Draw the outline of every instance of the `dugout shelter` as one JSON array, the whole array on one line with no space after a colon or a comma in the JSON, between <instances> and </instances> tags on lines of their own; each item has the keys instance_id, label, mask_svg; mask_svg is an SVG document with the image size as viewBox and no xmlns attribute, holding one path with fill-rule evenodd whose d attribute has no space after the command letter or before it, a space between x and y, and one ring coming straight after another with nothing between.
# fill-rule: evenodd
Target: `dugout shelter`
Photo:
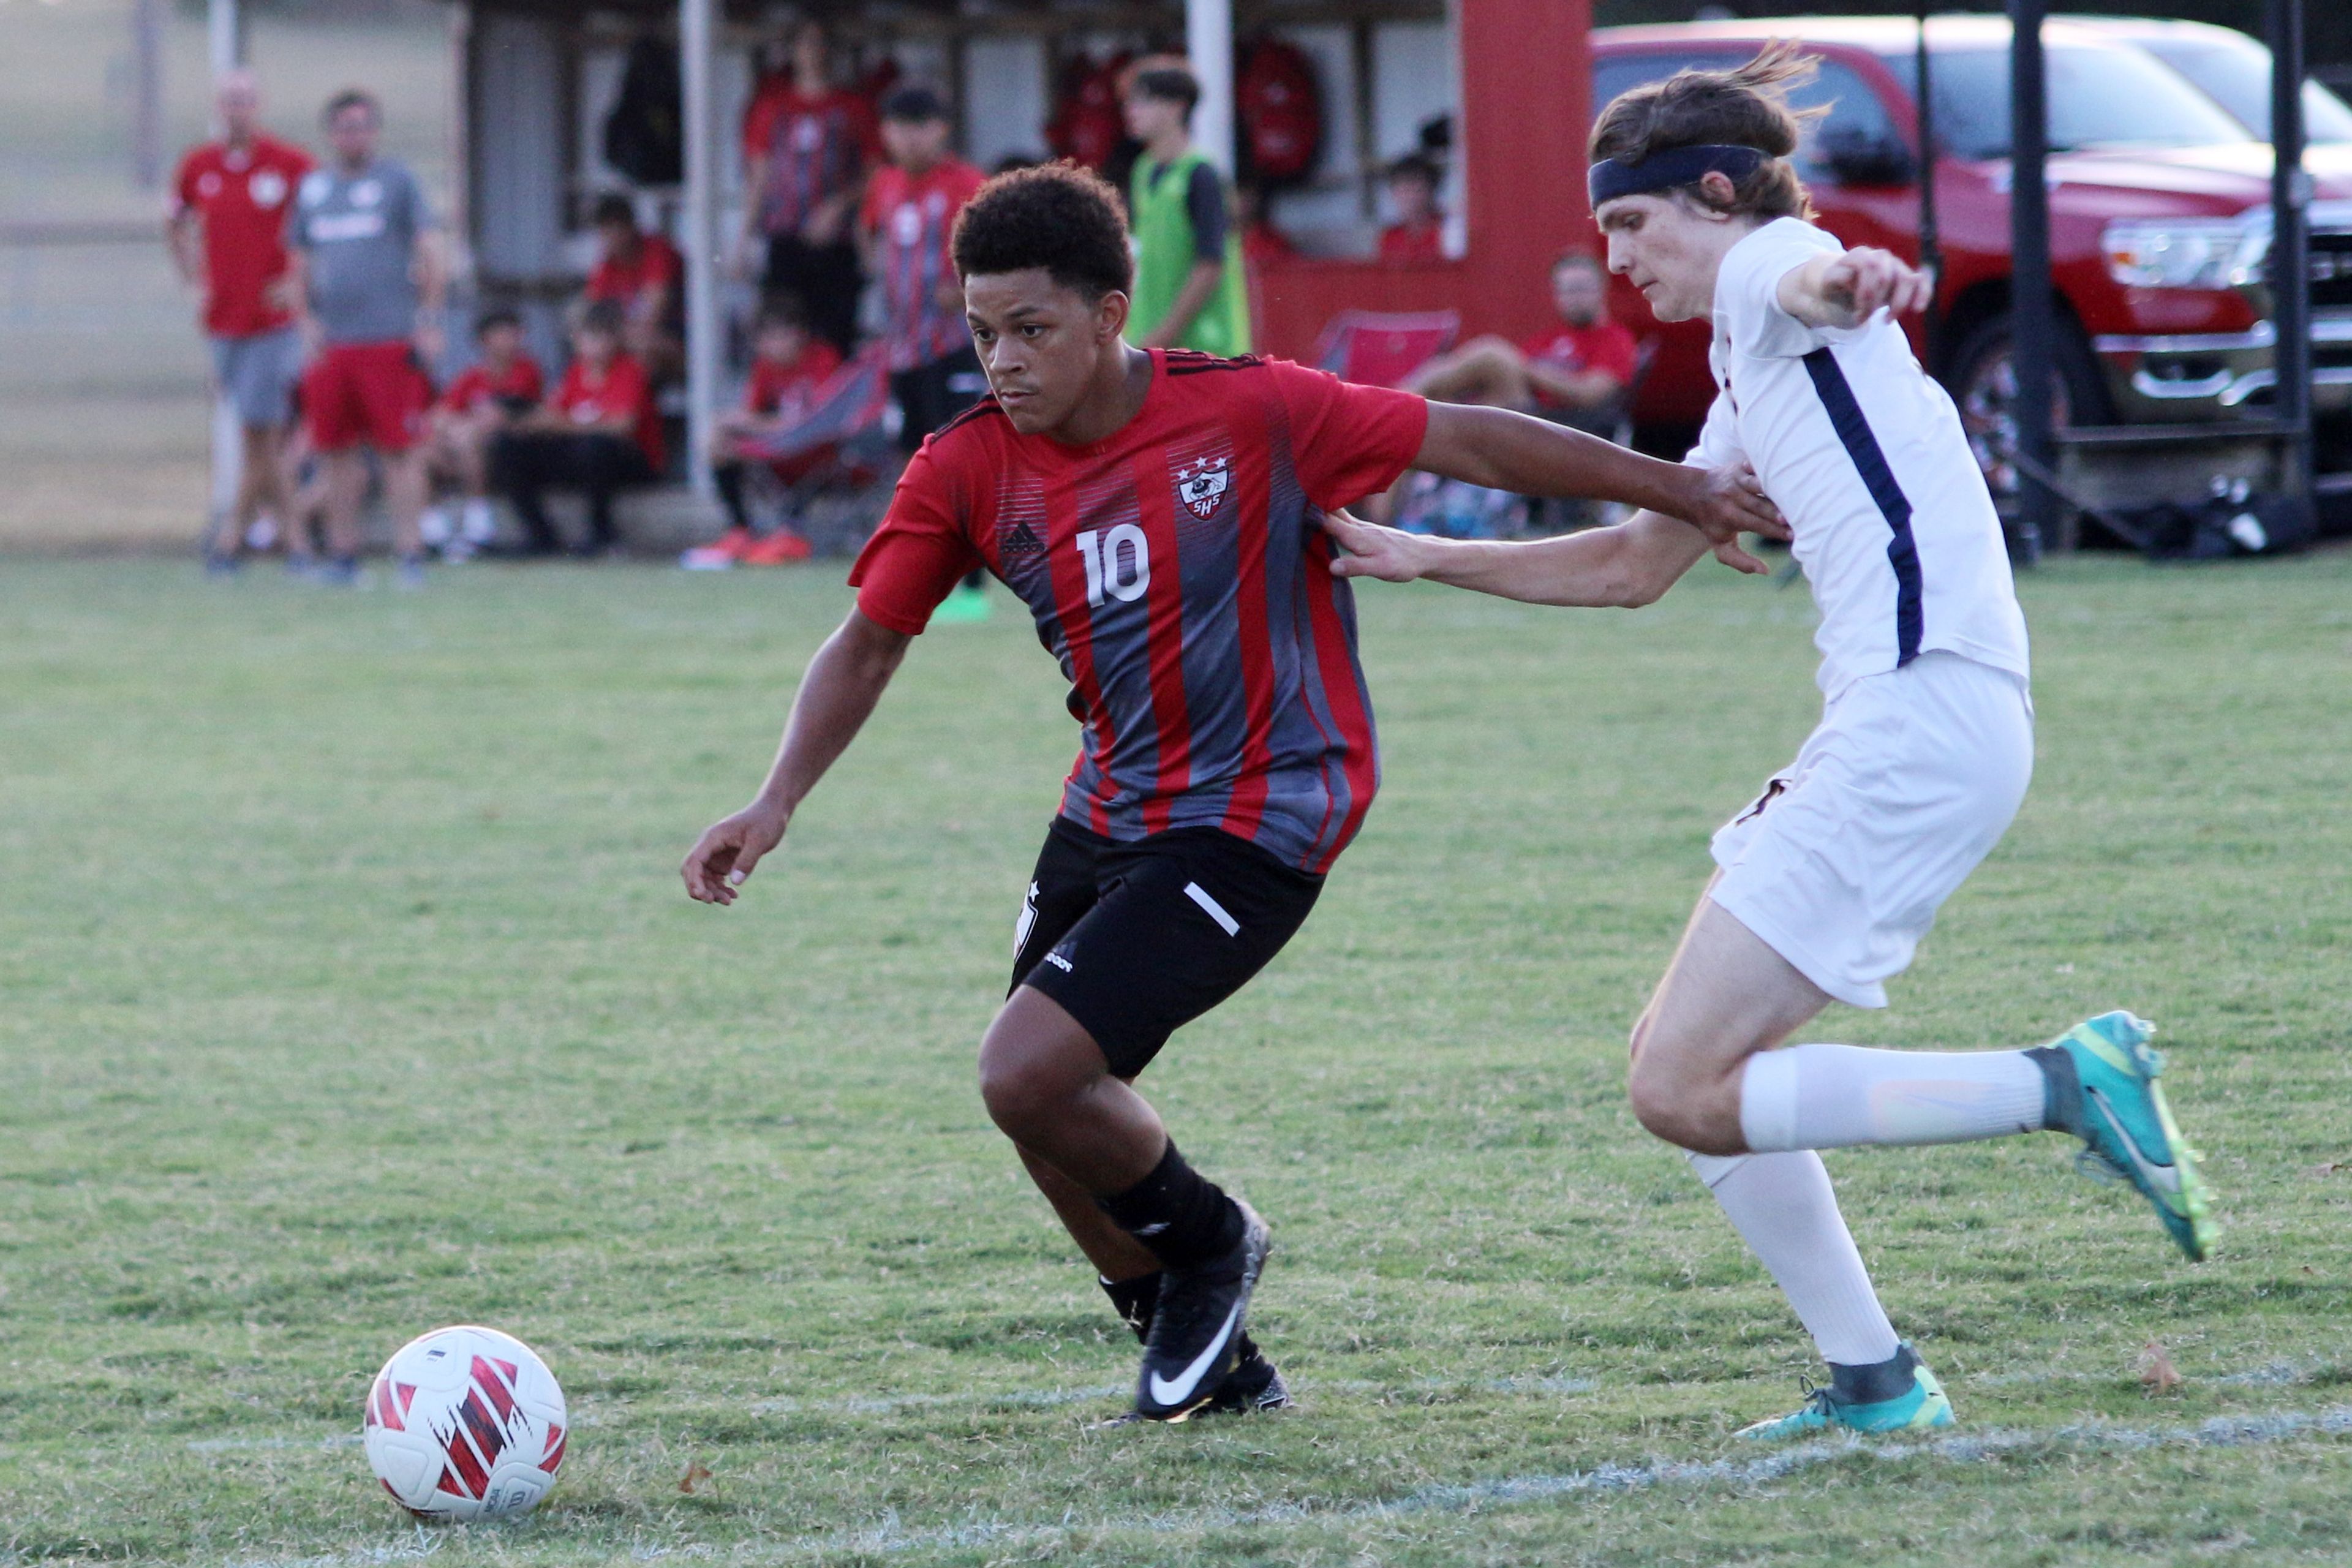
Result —
<instances>
[{"instance_id":1,"label":"dugout shelter","mask_svg":"<svg viewBox=\"0 0 2352 1568\"><path fill-rule=\"evenodd\" d=\"M587 263L593 202L609 190L633 194L644 222L666 231L685 254L688 355L685 410L698 489L703 435L729 390L727 325L736 285L725 265L745 199L738 126L763 66L779 57L786 27L806 16L827 23L845 72L869 81L885 73L937 86L950 101L962 153L985 169L1008 157L1043 157L1061 93L1087 64L1163 50L1185 54L1204 83L1194 139L1228 174L1234 168L1234 63L1236 50L1270 37L1295 47L1314 68L1321 125L1315 164L1272 197L1269 218L1297 252L1255 265L1256 344L1262 352L1309 360L1326 327L1344 311L1458 312L1460 331L1529 335L1546 321L1546 266L1563 247L1593 243L1584 200L1581 149L1589 90L1590 0L814 0L796 6L719 0L459 0L450 7L457 174L449 214L471 300L523 306L551 339L554 310L576 290ZM602 138L634 45L650 37L677 50L684 158L675 185L634 183L604 162ZM1435 139L1443 143L1448 229L1443 258L1399 265L1373 261L1383 165ZM215 64L236 59L235 0L212 0Z\"/></svg>"}]
</instances>

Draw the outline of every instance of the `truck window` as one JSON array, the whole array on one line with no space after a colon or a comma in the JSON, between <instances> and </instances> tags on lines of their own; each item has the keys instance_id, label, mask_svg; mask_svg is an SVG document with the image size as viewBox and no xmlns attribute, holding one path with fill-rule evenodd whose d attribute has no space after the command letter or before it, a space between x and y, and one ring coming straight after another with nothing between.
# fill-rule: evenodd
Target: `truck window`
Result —
<instances>
[{"instance_id":1,"label":"truck window","mask_svg":"<svg viewBox=\"0 0 2352 1568\"><path fill-rule=\"evenodd\" d=\"M2272 59L2266 47L2240 34L2144 37L2132 40L2189 79L2249 128L2258 140L2270 140ZM2321 84L2307 79L2303 89L2306 140L2313 142L2352 142L2352 109Z\"/></svg>"},{"instance_id":2,"label":"truck window","mask_svg":"<svg viewBox=\"0 0 2352 1568\"><path fill-rule=\"evenodd\" d=\"M2135 48L2063 45L2046 47L2048 133L2051 152L2126 147L2181 147L2245 142L2251 133L2173 71ZM1944 152L1967 161L2005 158L2010 155L2010 60L2008 48L1935 49L1930 59L1936 132ZM1891 69L1908 70L1914 57L1908 50L1885 56Z\"/></svg>"},{"instance_id":3,"label":"truck window","mask_svg":"<svg viewBox=\"0 0 2352 1568\"><path fill-rule=\"evenodd\" d=\"M1800 109L1826 104L1828 115L1809 124L1795 160L1800 176L1809 183L1835 184L1835 177L1818 154L1826 135L1848 144L1909 146L1908 138L1899 130L1876 92L1849 66L1823 58L1815 81L1792 92L1790 101Z\"/></svg>"}]
</instances>

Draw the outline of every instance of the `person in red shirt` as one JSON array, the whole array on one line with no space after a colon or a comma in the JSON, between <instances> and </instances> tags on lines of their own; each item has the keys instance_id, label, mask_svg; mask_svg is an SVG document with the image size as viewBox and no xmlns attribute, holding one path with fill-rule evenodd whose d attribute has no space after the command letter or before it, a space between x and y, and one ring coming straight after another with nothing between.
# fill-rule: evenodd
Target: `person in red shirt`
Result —
<instances>
[{"instance_id":1,"label":"person in red shirt","mask_svg":"<svg viewBox=\"0 0 2352 1568\"><path fill-rule=\"evenodd\" d=\"M1391 265L1444 260L1443 237L1444 216L1437 203L1443 174L1435 161L1417 152L1395 159L1385 171L1386 189L1398 220L1385 228L1379 237L1379 260Z\"/></svg>"},{"instance_id":2,"label":"person in red shirt","mask_svg":"<svg viewBox=\"0 0 2352 1568\"><path fill-rule=\"evenodd\" d=\"M477 318L475 335L480 358L447 385L429 415L428 466L434 478L457 485L463 499L461 514L454 521L439 510L428 510L421 528L426 544L439 547L446 560L463 560L491 542L496 521L488 497L488 451L495 437L538 406L545 392L540 363L525 350L521 318L511 309L492 309Z\"/></svg>"},{"instance_id":3,"label":"person in red shirt","mask_svg":"<svg viewBox=\"0 0 2352 1568\"><path fill-rule=\"evenodd\" d=\"M599 258L588 276L583 292L587 300L614 300L626 310L625 347L658 383L676 380L684 365L683 263L679 252L665 236L639 228L635 208L628 196L610 192L597 199L593 218L599 237Z\"/></svg>"},{"instance_id":4,"label":"person in red shirt","mask_svg":"<svg viewBox=\"0 0 2352 1568\"><path fill-rule=\"evenodd\" d=\"M1626 552L1685 570L1709 550L1759 572L1735 540L1774 517L1750 476L1666 464L1504 410L1444 405L1280 362L1132 347L1124 337L1132 270L1121 202L1099 178L1066 163L997 176L963 209L952 251L992 395L934 434L906 468L886 518L850 574L857 603L805 672L768 780L752 804L706 830L680 868L690 897L724 906L782 839L798 805L852 741L935 609L971 568L983 565L1025 603L1066 679L1084 740L1021 910L1012 991L981 1046L980 1087L988 1110L1145 1343L1135 1414L1160 1420L1286 1402L1277 1374L1244 1333L1244 1310L1268 1248L1264 1221L1189 1166L1133 1082L1174 1030L1240 989L1297 931L1370 806L1379 778L1370 700L1356 649L1354 606L1321 519L1417 466L1538 493L1596 493L1668 511L1624 535Z\"/></svg>"},{"instance_id":5,"label":"person in red shirt","mask_svg":"<svg viewBox=\"0 0 2352 1568\"><path fill-rule=\"evenodd\" d=\"M945 102L929 88L914 86L896 89L882 106L882 135L888 160L869 181L858 226L869 270L881 280L884 307L884 340L894 397L902 410L901 446L911 454L930 434L978 399L987 388L963 319L963 298L950 255L950 237L956 216L987 177L948 150L951 125Z\"/></svg>"},{"instance_id":6,"label":"person in red shirt","mask_svg":"<svg viewBox=\"0 0 2352 1568\"><path fill-rule=\"evenodd\" d=\"M526 540L519 549L485 553L537 556L557 553L561 543L545 510L541 492L549 487L578 488L588 500L589 537L572 546L573 554L590 558L609 552L618 541L611 512L614 495L622 489L651 483L658 477L665 460L661 426L650 382L643 368L622 346L626 317L617 302L604 300L585 303L572 334L572 359L551 397L492 440L489 470L495 487L511 501L525 529Z\"/></svg>"},{"instance_id":7,"label":"person in red shirt","mask_svg":"<svg viewBox=\"0 0 2352 1568\"><path fill-rule=\"evenodd\" d=\"M896 90L884 103L881 132L889 161L870 180L858 226L869 270L881 279L885 310L884 336L893 398L900 412L899 445L908 453L983 394L987 386L963 320L961 294L949 251L954 216L986 179L978 170L950 153L950 120L944 101L928 88L914 86ZM982 574L974 572L943 614L945 619L981 620L992 613Z\"/></svg>"},{"instance_id":8,"label":"person in red shirt","mask_svg":"<svg viewBox=\"0 0 2352 1568\"><path fill-rule=\"evenodd\" d=\"M830 343L814 338L795 303L773 299L763 306L754 326L754 357L740 409L719 416L711 445L714 478L732 524L715 543L685 552L680 563L690 570L720 570L738 563L751 565L784 564L807 559L812 551L806 539L785 519L762 536L755 528L747 492L754 465L762 468L782 485L790 486L834 458L834 447L822 447L788 459L769 459L756 445L762 437L781 432L802 419L813 394L842 366L842 358Z\"/></svg>"},{"instance_id":9,"label":"person in red shirt","mask_svg":"<svg viewBox=\"0 0 2352 1568\"><path fill-rule=\"evenodd\" d=\"M1520 344L1496 336L1481 336L1452 353L1431 359L1407 378L1403 385L1428 397L1451 402L1488 404L1538 414L1601 434L1614 427L1635 374L1638 344L1630 331L1606 315L1604 273L1597 259L1582 252L1568 252L1555 261L1550 271L1552 300L1560 321Z\"/></svg>"},{"instance_id":10,"label":"person in red shirt","mask_svg":"<svg viewBox=\"0 0 2352 1568\"><path fill-rule=\"evenodd\" d=\"M243 436L238 487L233 505L206 545L207 563L215 571L234 570L247 531L266 507L277 517L297 558L308 549L295 526L285 467L285 437L294 416L294 392L301 373L302 346L288 289L287 211L293 195L315 163L306 153L259 130L259 91L251 72L237 69L222 77L215 98L224 138L189 150L173 180L166 237L183 279L202 293L201 322L210 341L218 391L235 408Z\"/></svg>"},{"instance_id":11,"label":"person in red shirt","mask_svg":"<svg viewBox=\"0 0 2352 1568\"><path fill-rule=\"evenodd\" d=\"M792 294L803 301L814 331L846 355L855 346L861 275L850 228L867 171L882 155L872 105L859 93L833 85L828 37L821 22L804 19L790 33L790 69L761 84L746 111L743 126L745 169L744 249L765 243L763 290Z\"/></svg>"}]
</instances>

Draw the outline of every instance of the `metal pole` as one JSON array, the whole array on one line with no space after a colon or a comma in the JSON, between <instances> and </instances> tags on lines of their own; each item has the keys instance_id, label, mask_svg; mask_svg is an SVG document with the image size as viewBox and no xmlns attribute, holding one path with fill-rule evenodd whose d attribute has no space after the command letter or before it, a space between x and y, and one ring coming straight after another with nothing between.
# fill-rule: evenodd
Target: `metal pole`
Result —
<instances>
[{"instance_id":1,"label":"metal pole","mask_svg":"<svg viewBox=\"0 0 2352 1568\"><path fill-rule=\"evenodd\" d=\"M455 4L448 5L447 28L451 78L450 115L447 126L449 167L449 198L446 231L454 241L452 263L472 285L474 243L473 205L473 11L468 4Z\"/></svg>"},{"instance_id":2,"label":"metal pole","mask_svg":"<svg viewBox=\"0 0 2352 1568\"><path fill-rule=\"evenodd\" d=\"M131 17L135 90L132 133L132 175L140 189L159 189L163 179L163 32L165 24L165 0L139 0Z\"/></svg>"},{"instance_id":3,"label":"metal pole","mask_svg":"<svg viewBox=\"0 0 2352 1568\"><path fill-rule=\"evenodd\" d=\"M2273 55L2272 134L2274 160L2272 191L2273 227L2268 270L2274 331L2275 416L2290 428L2281 440L2280 488L2307 508L2313 493L2310 391L2312 371L2307 208L2312 182L2303 167L2305 142L2301 95L2305 68L2301 0L2267 0L2267 41Z\"/></svg>"},{"instance_id":4,"label":"metal pole","mask_svg":"<svg viewBox=\"0 0 2352 1568\"><path fill-rule=\"evenodd\" d=\"M1230 179L1234 170L1233 25L1231 0L1186 0L1186 44L1189 64L1200 84L1202 95L1192 120L1192 142Z\"/></svg>"},{"instance_id":5,"label":"metal pole","mask_svg":"<svg viewBox=\"0 0 2352 1568\"><path fill-rule=\"evenodd\" d=\"M1940 293L1940 242L1936 186L1937 160L1932 106L1932 79L1928 37L1929 0L1919 0L1916 14L1916 50L1914 82L1919 189L1919 225L1918 264L1934 282L1937 295L1932 296L1923 318L1922 337L1927 363L1932 371L1937 358L1938 300Z\"/></svg>"},{"instance_id":6,"label":"metal pole","mask_svg":"<svg viewBox=\"0 0 2352 1568\"><path fill-rule=\"evenodd\" d=\"M2045 72L2041 34L2048 0L2009 0L2013 29L2011 68L2011 353L2016 382L2013 408L2017 450L2024 461L2016 476L2020 531L2027 537L2029 554L2037 541L2056 541L2060 500L2030 474L2054 472L2051 342L2056 326L2050 276L2047 195L2045 174Z\"/></svg>"},{"instance_id":7,"label":"metal pole","mask_svg":"<svg viewBox=\"0 0 2352 1568\"><path fill-rule=\"evenodd\" d=\"M213 75L216 79L241 65L244 57L242 20L238 0L208 0L206 10L208 59Z\"/></svg>"},{"instance_id":8,"label":"metal pole","mask_svg":"<svg viewBox=\"0 0 2352 1568\"><path fill-rule=\"evenodd\" d=\"M679 0L684 105L687 342L688 416L689 481L694 493L707 500L716 494L708 449L718 397L720 342L716 279L716 149L713 142L714 0Z\"/></svg>"},{"instance_id":9,"label":"metal pole","mask_svg":"<svg viewBox=\"0 0 2352 1568\"><path fill-rule=\"evenodd\" d=\"M215 399L211 435L212 463L211 513L216 531L231 516L242 481L243 447L242 426L234 405L225 394ZM208 0L206 14L207 60L214 84L243 63L241 20L237 0ZM290 520L279 519L280 527L290 527Z\"/></svg>"}]
</instances>

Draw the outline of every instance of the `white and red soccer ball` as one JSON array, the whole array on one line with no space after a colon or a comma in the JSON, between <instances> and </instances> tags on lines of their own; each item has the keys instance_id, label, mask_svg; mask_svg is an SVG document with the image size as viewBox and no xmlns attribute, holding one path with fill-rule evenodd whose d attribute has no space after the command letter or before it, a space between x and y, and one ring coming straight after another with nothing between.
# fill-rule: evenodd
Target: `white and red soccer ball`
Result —
<instances>
[{"instance_id":1,"label":"white and red soccer ball","mask_svg":"<svg viewBox=\"0 0 2352 1568\"><path fill-rule=\"evenodd\" d=\"M565 1455L568 1420L562 1391L542 1360L519 1340L492 1329L456 1325L424 1334L395 1352L375 1378L367 1400L363 1424L364 1450L371 1468L394 1500L420 1518L448 1522L527 1512L547 1494Z\"/></svg>"}]
</instances>

